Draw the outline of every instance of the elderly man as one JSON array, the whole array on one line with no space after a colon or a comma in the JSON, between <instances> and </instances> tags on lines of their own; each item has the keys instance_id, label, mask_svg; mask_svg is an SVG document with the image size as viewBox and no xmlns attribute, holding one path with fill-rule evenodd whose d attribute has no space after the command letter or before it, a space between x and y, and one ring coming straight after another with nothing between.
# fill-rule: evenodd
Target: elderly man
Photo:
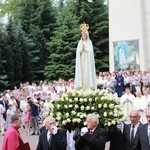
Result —
<instances>
[{"instance_id":1,"label":"elderly man","mask_svg":"<svg viewBox=\"0 0 150 150\"><path fill-rule=\"evenodd\" d=\"M142 124L139 122L141 115L140 117L140 112L137 110L132 110L130 113L130 119L131 123L124 126L123 137L124 137L123 142L124 140L124 150L141 150L141 148L139 136L139 128Z\"/></svg>"},{"instance_id":2,"label":"elderly man","mask_svg":"<svg viewBox=\"0 0 150 150\"><path fill-rule=\"evenodd\" d=\"M21 117L16 114L14 114L11 118L11 123L12 123L8 129L7 130L5 134L5 136L3 142L2 150L16 150L20 149L20 147L24 145L23 141L18 130L21 126Z\"/></svg>"},{"instance_id":3,"label":"elderly man","mask_svg":"<svg viewBox=\"0 0 150 150\"><path fill-rule=\"evenodd\" d=\"M150 150L150 108L148 108L145 112L147 119L147 123L142 125L141 127L140 125L139 132L141 146L141 150Z\"/></svg>"},{"instance_id":4,"label":"elderly man","mask_svg":"<svg viewBox=\"0 0 150 150\"><path fill-rule=\"evenodd\" d=\"M67 144L66 131L62 130L58 130L58 128L56 126L56 122L54 118L49 116L45 120L45 124L46 130L45 130L40 134L39 139L38 145L36 150L66 150Z\"/></svg>"},{"instance_id":5,"label":"elderly man","mask_svg":"<svg viewBox=\"0 0 150 150\"><path fill-rule=\"evenodd\" d=\"M108 137L106 130L101 128L100 129L99 123L99 119L97 115L95 114L89 114L87 117L86 121L87 123L87 127L83 127L81 130L80 134L76 135L75 140L75 146L76 150L104 150L105 148L105 144L107 140L107 135Z\"/></svg>"}]
</instances>

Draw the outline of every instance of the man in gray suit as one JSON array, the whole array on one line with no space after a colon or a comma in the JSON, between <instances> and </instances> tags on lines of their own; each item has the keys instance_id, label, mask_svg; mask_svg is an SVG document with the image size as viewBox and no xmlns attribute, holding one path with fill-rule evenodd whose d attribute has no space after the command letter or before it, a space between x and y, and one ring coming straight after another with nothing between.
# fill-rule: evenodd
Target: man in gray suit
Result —
<instances>
[{"instance_id":1,"label":"man in gray suit","mask_svg":"<svg viewBox=\"0 0 150 150\"><path fill-rule=\"evenodd\" d=\"M139 132L138 134L139 130L138 132L140 125L141 127L141 123L139 122L140 118L140 112L137 110L132 110L130 114L130 119L131 123L124 126L123 135L123 142L124 140L123 144L124 142L123 146L124 144L123 149L126 150L141 150L141 147L139 137Z\"/></svg>"},{"instance_id":2,"label":"man in gray suit","mask_svg":"<svg viewBox=\"0 0 150 150\"><path fill-rule=\"evenodd\" d=\"M139 133L141 146L141 150L150 150L150 108L148 108L145 112L147 119L147 121L148 123L142 125L139 129Z\"/></svg>"}]
</instances>

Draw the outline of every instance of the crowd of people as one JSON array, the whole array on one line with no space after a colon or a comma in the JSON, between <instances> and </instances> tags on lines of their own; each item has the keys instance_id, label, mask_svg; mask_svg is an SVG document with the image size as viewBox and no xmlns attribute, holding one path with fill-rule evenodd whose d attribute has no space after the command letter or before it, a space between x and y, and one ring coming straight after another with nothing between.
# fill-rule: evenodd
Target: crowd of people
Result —
<instances>
[{"instance_id":1,"label":"crowd of people","mask_svg":"<svg viewBox=\"0 0 150 150\"><path fill-rule=\"evenodd\" d=\"M143 124L140 121L140 112L137 110L132 110L130 113L130 123L128 124L123 123L123 128L122 128L115 126L108 130L105 129L100 127L99 122L99 117L95 114L88 114L86 118L87 123L86 127L78 128L76 129L73 137L74 143L74 148L67 149L68 140L67 137L67 132L65 129L59 128L56 125L56 119L50 116L46 117L44 121L44 125L41 129L40 131L39 139L36 150L105 150L105 146L107 141L110 141L110 145L109 150L149 150L150 148L150 108L148 108L145 112L147 119L147 123ZM7 130L3 141L2 150L30 150L30 146L29 143L24 143L21 137L18 129L21 127L21 118L18 114L14 114L11 118L11 124Z\"/></svg>"},{"instance_id":2,"label":"crowd of people","mask_svg":"<svg viewBox=\"0 0 150 150\"><path fill-rule=\"evenodd\" d=\"M43 121L48 115L49 110L49 106L53 103L57 102L57 99L60 98L63 93L74 89L74 79L70 79L67 81L60 79L57 81L50 82L42 81L38 83L30 83L28 82L24 83L20 83L19 87L15 86L12 90L8 89L0 94L0 131L3 136L12 122L11 117L17 114L21 116L22 126L29 134L34 135L40 135L40 127L39 123ZM143 124L149 122L149 116L145 114L147 109L148 109L150 102L149 88L150 84L150 71L145 72L139 71L131 71L125 72L119 71L121 72L112 72L114 73L106 72L100 72L97 76L97 89L102 90L100 89L105 89L112 93L115 97L120 99L120 105L123 106L124 115L124 119L126 124L132 123L132 119L136 119L130 114L133 110L137 110L139 114L138 113L140 123ZM79 140L76 135L76 147L80 149L80 144L78 145L83 139L81 136ZM104 143L109 140L107 138ZM38 147L42 147L40 143ZM36 148L40 150L42 148ZM47 127L48 130L48 124ZM126 125L125 128L126 130Z\"/></svg>"}]
</instances>

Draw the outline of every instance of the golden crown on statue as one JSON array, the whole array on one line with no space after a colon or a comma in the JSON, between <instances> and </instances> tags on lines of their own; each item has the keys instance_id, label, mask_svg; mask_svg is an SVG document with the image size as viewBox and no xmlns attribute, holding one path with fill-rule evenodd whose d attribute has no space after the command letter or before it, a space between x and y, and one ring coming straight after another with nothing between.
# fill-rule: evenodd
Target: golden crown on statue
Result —
<instances>
[{"instance_id":1,"label":"golden crown on statue","mask_svg":"<svg viewBox=\"0 0 150 150\"><path fill-rule=\"evenodd\" d=\"M80 28L82 32L84 32L88 31L89 27L89 25L84 22L85 23L80 24Z\"/></svg>"}]
</instances>

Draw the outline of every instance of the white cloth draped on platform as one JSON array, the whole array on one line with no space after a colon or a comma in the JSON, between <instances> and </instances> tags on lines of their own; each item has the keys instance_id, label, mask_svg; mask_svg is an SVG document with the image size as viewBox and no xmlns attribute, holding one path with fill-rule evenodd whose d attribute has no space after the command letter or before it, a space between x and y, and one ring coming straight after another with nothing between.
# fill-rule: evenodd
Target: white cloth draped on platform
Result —
<instances>
[{"instance_id":1,"label":"white cloth draped on platform","mask_svg":"<svg viewBox=\"0 0 150 150\"><path fill-rule=\"evenodd\" d=\"M67 150L75 150L75 141L73 139L74 131L69 132L67 129Z\"/></svg>"}]
</instances>

